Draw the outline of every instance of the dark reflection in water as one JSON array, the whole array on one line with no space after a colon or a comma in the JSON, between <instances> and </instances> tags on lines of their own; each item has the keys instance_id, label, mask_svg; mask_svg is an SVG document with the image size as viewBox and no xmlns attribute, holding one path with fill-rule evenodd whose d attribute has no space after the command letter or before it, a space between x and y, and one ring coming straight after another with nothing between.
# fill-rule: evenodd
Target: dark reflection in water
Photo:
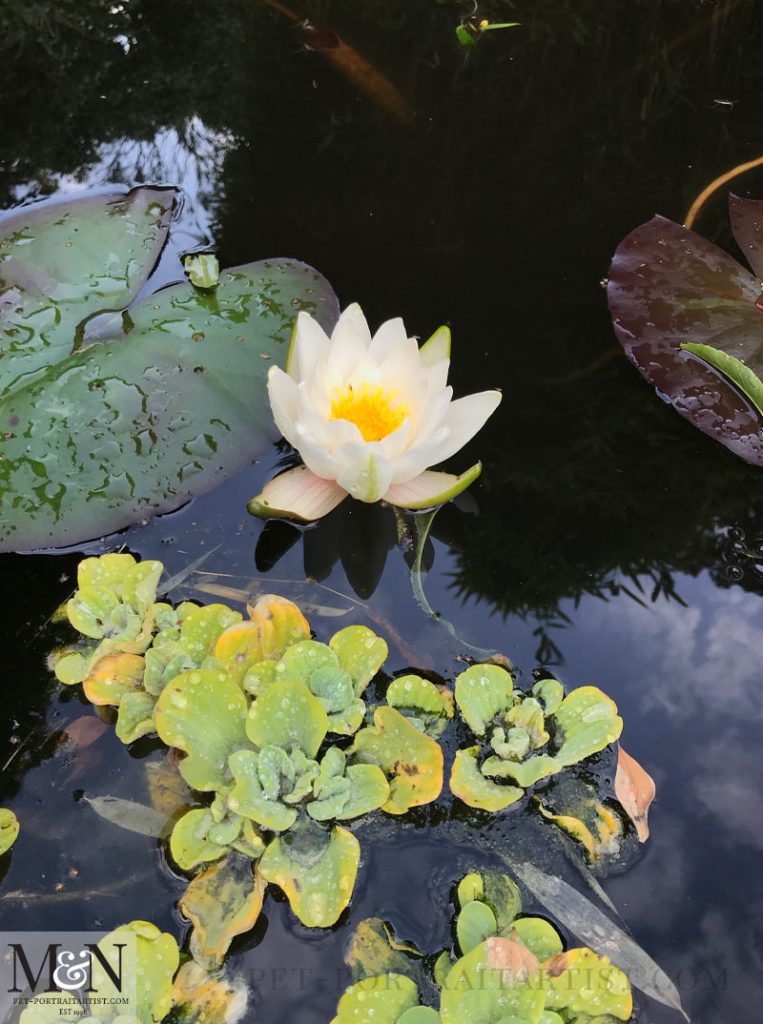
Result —
<instances>
[{"instance_id":1,"label":"dark reflection in water","mask_svg":"<svg viewBox=\"0 0 763 1024\"><path fill-rule=\"evenodd\" d=\"M459 394L497 385L505 389L502 409L453 467L482 458L486 470L470 505L441 511L427 557L429 602L471 643L508 652L526 676L537 662L554 663L568 683L599 683L617 699L626 721L625 744L658 779L652 838L639 864L606 884L635 936L677 981L692 1020L742 1021L759 1002L763 766L760 759L763 493L759 475L681 421L628 365L614 340L600 284L619 238L657 211L680 221L699 189L720 172L763 152L760 124L763 24L756 0L598 3L593 0L484 3L480 15L524 24L462 51L453 28L472 5L428 0L327 0L293 8L317 27L311 37L269 4L249 2L45 4L5 1L0 84L2 204L112 182L168 180L183 185L188 196L158 280L174 273L174 251L214 238L227 265L267 255L293 255L314 264L332 281L343 303L360 299L373 322L402 313L411 331L425 335L445 320L454 329L453 379ZM47 615L70 588L77 555L1 557L0 593L6 654L3 795L27 823L3 878L3 925L113 926L129 911L183 934L171 907L181 883L164 870L154 842L96 824L78 792L139 794L140 766L108 732L89 749L71 752L57 734L89 709L74 692L59 696L44 670ZM205 551L217 586L278 590L314 605L311 618L321 638L350 621L367 621L391 637L391 671L413 663L452 677L459 644L419 610L409 584L410 541L390 511L344 507L312 531L262 526L243 511L281 456L273 456L177 513L94 547L97 551L119 542L178 571ZM257 984L253 1010L259 1020L320 1024L331 1018L348 926L379 912L429 949L448 940L448 888L474 855L474 842L412 826L366 834L358 895L345 926L327 935L309 935L272 896L254 936L240 943L235 961ZM697 228L733 251L721 195L704 211ZM174 596L210 600L209 577L195 575ZM275 973L287 964L315 971L308 989ZM763 171L735 183L740 193L763 197ZM677 1018L650 1004L640 1019L652 1024ZM40 901L59 881L70 898ZM563 868L560 848L536 851ZM116 879L130 898L103 892Z\"/></svg>"}]
</instances>

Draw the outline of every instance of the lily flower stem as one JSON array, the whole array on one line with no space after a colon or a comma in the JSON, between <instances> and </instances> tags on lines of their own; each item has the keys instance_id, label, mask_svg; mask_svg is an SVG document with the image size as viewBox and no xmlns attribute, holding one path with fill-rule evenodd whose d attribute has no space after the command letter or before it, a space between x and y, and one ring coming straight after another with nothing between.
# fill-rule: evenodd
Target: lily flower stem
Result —
<instances>
[{"instance_id":1,"label":"lily flower stem","mask_svg":"<svg viewBox=\"0 0 763 1024\"><path fill-rule=\"evenodd\" d=\"M427 616L442 625L457 643L460 650L466 648L482 661L498 656L498 652L492 649L486 649L471 644L460 636L454 625L431 607L424 589L424 581L428 572L423 568L423 554L432 524L441 506L424 514L416 515L414 519L414 560L410 576L413 594L418 605Z\"/></svg>"}]
</instances>

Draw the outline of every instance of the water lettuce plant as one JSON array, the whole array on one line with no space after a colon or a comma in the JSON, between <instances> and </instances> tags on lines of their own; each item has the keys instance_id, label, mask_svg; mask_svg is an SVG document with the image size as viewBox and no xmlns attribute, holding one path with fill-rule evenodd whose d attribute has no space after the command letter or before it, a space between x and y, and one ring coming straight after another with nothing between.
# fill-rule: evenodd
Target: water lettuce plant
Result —
<instances>
[{"instance_id":1,"label":"water lettuce plant","mask_svg":"<svg viewBox=\"0 0 763 1024\"><path fill-rule=\"evenodd\" d=\"M502 810L521 799L527 789L600 751L619 738L623 723L612 700L596 687L582 686L565 695L562 683L549 677L536 682L529 694L516 690L510 673L503 667L492 664L477 664L458 675L455 687L455 701L463 720L478 742L456 752L450 779L451 792L470 806L493 812Z\"/></svg>"},{"instance_id":2,"label":"water lettuce plant","mask_svg":"<svg viewBox=\"0 0 763 1024\"><path fill-rule=\"evenodd\" d=\"M467 875L458 883L454 946L437 955L430 978L425 967L429 959L412 944L400 942L382 920L372 918L360 923L348 949L347 960L355 980L341 997L332 1024L352 1024L373 1019L376 1024L541 1024L614 1024L632 1019L633 1005L631 987L626 975L606 958L585 947L566 950L560 933L548 920L522 914L521 894L511 876L492 871ZM434 981L436 1007L423 1004L422 992L431 992Z\"/></svg>"},{"instance_id":3,"label":"water lettuce plant","mask_svg":"<svg viewBox=\"0 0 763 1024\"><path fill-rule=\"evenodd\" d=\"M629 358L679 413L748 462L763 466L763 347L760 342L763 313L761 298L763 271L763 203L731 195L729 201L731 227L738 246L751 267L752 273L727 253L689 229L659 216L635 229L619 244L609 271L607 294L615 331Z\"/></svg>"},{"instance_id":4,"label":"water lettuce plant","mask_svg":"<svg viewBox=\"0 0 763 1024\"><path fill-rule=\"evenodd\" d=\"M372 337L361 307L354 303L343 311L330 338L310 314L299 313L284 371L274 365L268 374L268 393L276 424L287 441L298 451L305 463L274 478L248 506L253 515L313 520L323 517L349 496L369 504L382 499L400 508L419 509L437 505L459 494L481 473L479 462L458 477L429 469L453 456L478 432L501 401L500 391L493 390L452 400L453 389L446 384L450 360L450 330L443 326L420 348L416 339L408 336L401 318L386 321Z\"/></svg>"},{"instance_id":5,"label":"water lettuce plant","mask_svg":"<svg viewBox=\"0 0 763 1024\"><path fill-rule=\"evenodd\" d=\"M218 272L208 255L195 255L187 266L190 279L138 299L166 241L177 193L172 188L137 188L130 191L28 205L0 219L0 551L63 545L113 532L146 515L170 511L245 466L273 437L265 387L268 362L284 358L296 313L306 310L330 329L339 310L328 283L311 268L292 260L270 259Z\"/></svg>"},{"instance_id":6,"label":"water lettuce plant","mask_svg":"<svg viewBox=\"0 0 763 1024\"><path fill-rule=\"evenodd\" d=\"M151 732L183 755L178 768L183 779L205 802L188 810L175 824L170 839L171 858L183 871L196 872L180 905L195 927L192 945L201 962L220 963L234 935L250 929L259 914L266 885L272 882L286 893L296 915L308 926L325 927L335 923L351 898L360 859L359 841L343 824L378 809L397 815L438 798L443 782L443 751L425 729L452 713L452 702L429 682L411 675L390 684L387 704L368 709L365 692L387 658L387 643L366 626L352 625L338 631L326 645L311 639L310 626L295 603L267 594L248 607L248 618L222 604L173 606L155 601L163 564L154 561L138 562L129 554L110 554L80 562L77 589L62 613L85 639L73 649L61 649L52 660L58 679L69 685L80 683L91 702L117 708L116 732L125 744ZM423 705L412 719L411 693Z\"/></svg>"}]
</instances>

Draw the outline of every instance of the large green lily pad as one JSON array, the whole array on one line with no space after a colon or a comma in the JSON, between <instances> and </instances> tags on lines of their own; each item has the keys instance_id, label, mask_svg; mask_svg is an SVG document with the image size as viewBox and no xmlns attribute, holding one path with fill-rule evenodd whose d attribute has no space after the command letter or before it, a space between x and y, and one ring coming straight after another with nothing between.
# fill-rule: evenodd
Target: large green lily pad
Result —
<instances>
[{"instance_id":1,"label":"large green lily pad","mask_svg":"<svg viewBox=\"0 0 763 1024\"><path fill-rule=\"evenodd\" d=\"M135 297L154 266L165 241L177 191L173 189L139 188L124 194L110 194L28 206L4 218L0 225L0 289L3 293L2 326L0 330L0 398L24 386L36 373L68 357L78 345L77 326L95 313L125 308Z\"/></svg>"},{"instance_id":2,"label":"large green lily pad","mask_svg":"<svg viewBox=\"0 0 763 1024\"><path fill-rule=\"evenodd\" d=\"M24 244L24 226L12 220L10 236L0 237L0 253L7 251L0 280L3 325L1 372L7 376L0 403L0 551L68 544L113 532L144 516L169 511L247 465L275 435L265 389L268 366L284 360L296 313L305 309L329 327L337 315L336 299L326 281L311 268L291 260L267 260L223 271L217 288L202 291L185 282L160 291L84 335L85 347L77 348L79 324L94 313L126 307L155 260L161 224L155 224L149 237L127 227L142 202L159 222L165 209L156 197L167 194L149 190L118 196L117 207L128 203L128 213L118 217L125 240L101 229L102 213L88 221L87 239L94 252L61 283L47 266L48 238L55 254L61 218L68 216L72 233L84 210L80 200L36 210L35 245ZM39 352L60 313L61 318L46 354ZM132 254L134 246L153 255L140 265ZM110 287L118 272L129 282L118 290ZM61 298L53 302L40 298L50 287ZM80 229L71 245L72 261L79 246Z\"/></svg>"}]
</instances>

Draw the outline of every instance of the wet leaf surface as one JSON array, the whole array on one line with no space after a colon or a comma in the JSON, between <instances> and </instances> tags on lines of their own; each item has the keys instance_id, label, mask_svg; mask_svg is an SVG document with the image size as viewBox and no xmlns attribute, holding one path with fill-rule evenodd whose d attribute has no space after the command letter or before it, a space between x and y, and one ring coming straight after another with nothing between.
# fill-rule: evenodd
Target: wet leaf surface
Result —
<instances>
[{"instance_id":1,"label":"wet leaf surface","mask_svg":"<svg viewBox=\"0 0 763 1024\"><path fill-rule=\"evenodd\" d=\"M679 413L748 462L763 466L763 430L757 409L730 382L704 361L680 349L685 343L713 346L741 359L759 376L762 370L760 341L763 324L760 277L749 272L732 257L696 233L663 217L656 217L629 234L618 247L609 272L608 299L616 333L627 354L650 383L661 391ZM730 197L733 231L747 260L760 270L762 246L760 202Z\"/></svg>"},{"instance_id":2,"label":"wet leaf surface","mask_svg":"<svg viewBox=\"0 0 763 1024\"><path fill-rule=\"evenodd\" d=\"M308 266L287 260L269 260L223 271L217 288L207 293L186 283L163 289L100 327L97 342L70 356L71 344L42 375L16 385L0 402L0 551L72 543L112 532L144 516L169 511L247 465L275 435L264 386L268 366L283 360L294 317L302 308L329 324L335 315L335 299L325 280Z\"/></svg>"}]
</instances>

